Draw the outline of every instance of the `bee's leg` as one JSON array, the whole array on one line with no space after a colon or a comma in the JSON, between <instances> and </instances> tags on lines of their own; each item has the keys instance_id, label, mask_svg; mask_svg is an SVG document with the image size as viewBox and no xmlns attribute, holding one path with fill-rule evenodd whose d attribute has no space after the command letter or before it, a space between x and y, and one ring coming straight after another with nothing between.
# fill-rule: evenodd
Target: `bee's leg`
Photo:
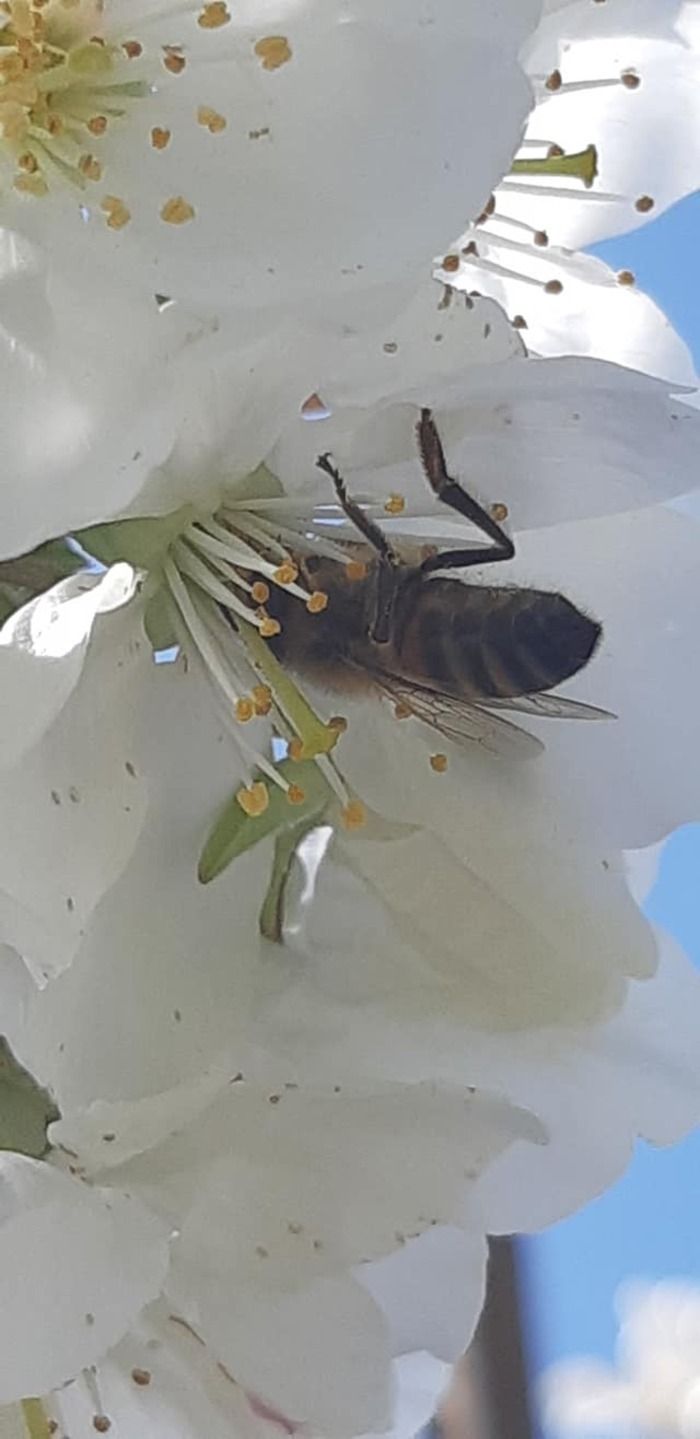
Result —
<instances>
[{"instance_id":1,"label":"bee's leg","mask_svg":"<svg viewBox=\"0 0 700 1439\"><path fill-rule=\"evenodd\" d=\"M377 572L375 613L370 632L372 640L379 644L386 644L390 639L397 578L401 561L382 530L348 494L345 482L328 454L318 456L317 465L333 482L338 501L344 513L377 553L380 561Z\"/></svg>"},{"instance_id":2,"label":"bee's leg","mask_svg":"<svg viewBox=\"0 0 700 1439\"><path fill-rule=\"evenodd\" d=\"M400 561L383 531L348 494L345 482L333 463L329 454L323 454L318 457L316 465L330 477L333 482L338 501L344 513L377 552L382 560L393 568L398 568Z\"/></svg>"},{"instance_id":3,"label":"bee's leg","mask_svg":"<svg viewBox=\"0 0 700 1439\"><path fill-rule=\"evenodd\" d=\"M428 482L439 500L472 522L493 542L489 547L473 547L462 550L450 550L431 556L423 562L421 568L424 573L438 569L461 568L511 559L515 553L513 541L487 511L455 480L448 474L442 444L431 411L423 408L416 430L420 456Z\"/></svg>"}]
</instances>

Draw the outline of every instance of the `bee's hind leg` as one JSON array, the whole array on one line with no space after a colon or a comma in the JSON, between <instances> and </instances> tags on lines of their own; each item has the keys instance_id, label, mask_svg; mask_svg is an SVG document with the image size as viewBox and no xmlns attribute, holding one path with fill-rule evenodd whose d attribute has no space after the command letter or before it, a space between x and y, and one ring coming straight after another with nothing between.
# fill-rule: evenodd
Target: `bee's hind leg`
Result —
<instances>
[{"instance_id":1,"label":"bee's hind leg","mask_svg":"<svg viewBox=\"0 0 700 1439\"><path fill-rule=\"evenodd\" d=\"M376 586L375 613L370 632L372 640L378 644L385 644L390 640L397 576L402 562L382 530L348 494L345 482L328 453L319 456L316 462L318 468L328 475L333 482L338 501L344 513L377 553L379 557Z\"/></svg>"},{"instance_id":2,"label":"bee's hind leg","mask_svg":"<svg viewBox=\"0 0 700 1439\"><path fill-rule=\"evenodd\" d=\"M511 559L516 554L513 542L500 525L448 472L443 447L431 411L423 407L416 429L419 452L426 478L437 498L443 503L468 519L492 541L490 546L473 547L462 550L450 550L428 557L421 566L423 572L453 568L462 568Z\"/></svg>"}]
</instances>

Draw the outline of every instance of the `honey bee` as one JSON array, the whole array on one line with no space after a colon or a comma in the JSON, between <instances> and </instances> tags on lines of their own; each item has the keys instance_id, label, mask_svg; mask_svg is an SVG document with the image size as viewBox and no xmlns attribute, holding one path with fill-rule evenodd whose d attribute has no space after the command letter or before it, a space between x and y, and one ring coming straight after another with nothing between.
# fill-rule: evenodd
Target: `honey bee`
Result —
<instances>
[{"instance_id":1,"label":"honey bee","mask_svg":"<svg viewBox=\"0 0 700 1439\"><path fill-rule=\"evenodd\" d=\"M362 538L348 547L349 565L323 556L295 557L312 589L326 592L328 608L313 617L280 588L270 598L269 613L280 622L281 632L269 642L278 659L304 675L337 689L377 690L395 701L398 713L414 716L455 742L474 741L493 751L526 754L543 748L538 738L493 711L508 709L539 717L588 719L610 717L607 711L547 693L587 665L600 640L603 627L560 593L510 586L473 585L441 573L508 560L515 554L513 542L497 520L449 474L441 441L430 410L423 408L416 429L418 450L426 478L437 499L476 525L489 543L407 559L347 491L345 483L328 453L318 457L317 465L332 480L340 507Z\"/></svg>"}]
</instances>

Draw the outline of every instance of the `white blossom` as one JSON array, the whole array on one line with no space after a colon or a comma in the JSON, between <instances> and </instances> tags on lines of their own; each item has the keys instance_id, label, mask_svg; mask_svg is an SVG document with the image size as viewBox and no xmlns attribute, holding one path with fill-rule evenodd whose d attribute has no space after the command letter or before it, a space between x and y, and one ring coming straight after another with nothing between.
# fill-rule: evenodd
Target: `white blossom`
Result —
<instances>
[{"instance_id":1,"label":"white blossom","mask_svg":"<svg viewBox=\"0 0 700 1439\"><path fill-rule=\"evenodd\" d=\"M377 6L358 0L351 5L313 0L274 0L230 6L223 0L160 4L147 11L133 0L81 0L67 12L59 0L44 6L12 0L4 21L2 93L3 224L37 241L66 273L79 277L82 267L129 275L136 286L179 298L261 309L305 302L323 311L327 301L342 298L346 309L389 284L412 282L443 235L455 232L465 214L477 213L494 183L508 168L531 97L517 54L539 19L540 0L509 0L496 8L448 1Z\"/></svg>"},{"instance_id":2,"label":"white blossom","mask_svg":"<svg viewBox=\"0 0 700 1439\"><path fill-rule=\"evenodd\" d=\"M513 171L494 191L485 208L439 264L438 272L445 283L492 296L501 302L533 352L541 354L592 354L682 383L695 383L689 353L650 299L636 291L634 274L628 270L615 271L579 251L586 245L649 221L697 186L697 171L692 114L697 101L700 37L694 0L671 7L617 0L595 5L586 0L572 0L567 4L546 6L543 20L522 54L536 100Z\"/></svg>"}]
</instances>

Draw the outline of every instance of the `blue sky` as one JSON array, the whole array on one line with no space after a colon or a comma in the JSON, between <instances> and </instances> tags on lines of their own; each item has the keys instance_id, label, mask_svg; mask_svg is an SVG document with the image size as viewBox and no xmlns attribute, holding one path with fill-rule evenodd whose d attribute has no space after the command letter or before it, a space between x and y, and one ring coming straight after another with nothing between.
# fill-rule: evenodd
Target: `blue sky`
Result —
<instances>
[{"instance_id":1,"label":"blue sky","mask_svg":"<svg viewBox=\"0 0 700 1439\"><path fill-rule=\"evenodd\" d=\"M627 1174L612 1190L581 1213L521 1246L525 1286L527 1343L534 1372L564 1355L585 1352L611 1358L615 1339L614 1294L621 1280L634 1274L653 1279L671 1275L688 1275L700 1282L700 1132L675 1149L660 1152L641 1146ZM652 295L693 350L696 365L700 371L700 285L698 281L698 254L700 250L700 192L633 234L598 246L594 252L616 269L631 268L640 287ZM664 851L659 880L647 906L649 914L679 939L689 954L700 967L700 901L697 897L700 868L700 826L690 826L674 835Z\"/></svg>"}]
</instances>

